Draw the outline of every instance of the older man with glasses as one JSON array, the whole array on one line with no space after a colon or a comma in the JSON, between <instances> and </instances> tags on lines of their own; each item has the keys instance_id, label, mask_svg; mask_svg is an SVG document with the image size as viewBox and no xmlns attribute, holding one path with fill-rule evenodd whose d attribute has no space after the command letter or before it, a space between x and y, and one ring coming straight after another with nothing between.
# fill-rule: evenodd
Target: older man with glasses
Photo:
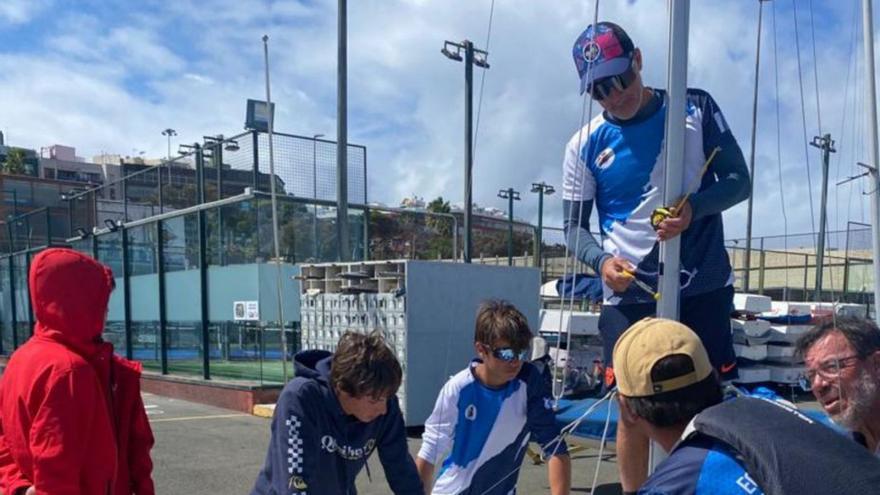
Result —
<instances>
[{"instance_id":1,"label":"older man with glasses","mask_svg":"<svg viewBox=\"0 0 880 495\"><path fill-rule=\"evenodd\" d=\"M813 393L827 414L838 424L852 431L853 438L880 458L880 366L880 331L872 320L850 317L837 317L823 322L801 337L797 343L797 352L805 358L806 367L805 376L812 388Z\"/></svg>"}]
</instances>

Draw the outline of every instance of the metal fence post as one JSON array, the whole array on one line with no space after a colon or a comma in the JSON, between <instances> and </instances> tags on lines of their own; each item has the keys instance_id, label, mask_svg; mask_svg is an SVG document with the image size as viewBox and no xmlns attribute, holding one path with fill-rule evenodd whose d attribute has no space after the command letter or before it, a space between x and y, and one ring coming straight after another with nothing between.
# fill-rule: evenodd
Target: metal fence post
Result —
<instances>
[{"instance_id":1,"label":"metal fence post","mask_svg":"<svg viewBox=\"0 0 880 495\"><path fill-rule=\"evenodd\" d=\"M805 253L804 258L805 258L804 265L804 273L803 300L806 301L808 300L807 294L808 288L808 277L809 259L809 255Z\"/></svg>"},{"instance_id":2,"label":"metal fence post","mask_svg":"<svg viewBox=\"0 0 880 495\"><path fill-rule=\"evenodd\" d=\"M157 241L156 246L157 270L159 299L159 329L160 361L161 373L164 375L168 374L168 363L166 307L165 297L166 293L165 280L164 257L164 245L163 220L157 220L156 225L157 233L156 237Z\"/></svg>"},{"instance_id":3,"label":"metal fence post","mask_svg":"<svg viewBox=\"0 0 880 495\"><path fill-rule=\"evenodd\" d=\"M123 296L124 322L125 344L125 353L127 359L133 359L132 325L131 318L130 270L130 264L128 244L128 232L124 225L120 229L121 238L122 260Z\"/></svg>"},{"instance_id":4,"label":"metal fence post","mask_svg":"<svg viewBox=\"0 0 880 495\"><path fill-rule=\"evenodd\" d=\"M10 308L12 328L12 335L13 349L10 349L10 352L18 347L19 343L18 336L18 326L16 302L15 271L14 256L10 254L8 257L8 262L10 286L10 300L11 304Z\"/></svg>"},{"instance_id":5,"label":"metal fence post","mask_svg":"<svg viewBox=\"0 0 880 495\"><path fill-rule=\"evenodd\" d=\"M259 190L258 178L259 174L259 146L258 131L252 131L253 173L253 191L255 192Z\"/></svg>"}]
</instances>

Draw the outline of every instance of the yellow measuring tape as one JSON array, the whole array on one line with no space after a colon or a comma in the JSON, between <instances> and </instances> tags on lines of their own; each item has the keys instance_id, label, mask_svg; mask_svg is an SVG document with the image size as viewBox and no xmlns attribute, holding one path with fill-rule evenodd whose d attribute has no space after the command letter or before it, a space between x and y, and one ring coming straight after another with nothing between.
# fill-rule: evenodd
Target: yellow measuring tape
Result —
<instances>
[{"instance_id":1,"label":"yellow measuring tape","mask_svg":"<svg viewBox=\"0 0 880 495\"><path fill-rule=\"evenodd\" d=\"M658 230L661 223L668 218L676 217L679 213L684 204L692 193L691 189L695 187L702 178L710 165L721 148L716 146L712 151L702 167L700 172L691 185L687 188L688 192L679 200L675 206L669 207L664 206L654 209L651 215L650 221L654 230Z\"/></svg>"}]
</instances>

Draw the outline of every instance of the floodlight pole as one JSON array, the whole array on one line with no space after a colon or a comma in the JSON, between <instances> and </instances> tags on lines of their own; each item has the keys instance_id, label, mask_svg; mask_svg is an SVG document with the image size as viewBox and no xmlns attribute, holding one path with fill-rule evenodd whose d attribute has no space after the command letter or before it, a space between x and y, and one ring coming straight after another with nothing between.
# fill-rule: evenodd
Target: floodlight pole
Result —
<instances>
[{"instance_id":1,"label":"floodlight pole","mask_svg":"<svg viewBox=\"0 0 880 495\"><path fill-rule=\"evenodd\" d=\"M507 241L508 261L508 266L513 266L513 224L514 220L513 211L513 204L514 200L520 200L520 193L511 187L509 188L500 190L497 197L504 199L508 199L508 237Z\"/></svg>"},{"instance_id":2,"label":"floodlight pole","mask_svg":"<svg viewBox=\"0 0 880 495\"><path fill-rule=\"evenodd\" d=\"M825 241L826 233L827 211L827 197L830 153L836 152L831 135L826 133L824 136L815 136L810 145L822 150L823 154L822 169L823 175L820 202L820 222L816 254L815 301L820 302L823 281Z\"/></svg>"},{"instance_id":3,"label":"floodlight pole","mask_svg":"<svg viewBox=\"0 0 880 495\"><path fill-rule=\"evenodd\" d=\"M338 0L338 34L337 87L337 200L336 223L338 254L338 261L349 261L351 255L349 247L350 239L348 215L347 142L347 13L346 0Z\"/></svg>"},{"instance_id":4,"label":"floodlight pole","mask_svg":"<svg viewBox=\"0 0 880 495\"><path fill-rule=\"evenodd\" d=\"M317 202L313 202L313 257L314 261L318 260L319 243L318 240L317 211ZM316 147L318 138L323 137L325 134L314 134L312 138L313 140L313 200L317 200L317 180L316 157Z\"/></svg>"},{"instance_id":5,"label":"floodlight pole","mask_svg":"<svg viewBox=\"0 0 880 495\"><path fill-rule=\"evenodd\" d=\"M541 182L532 184L531 192L537 193L539 198L538 203L538 219L536 236L535 259L535 266L540 268L542 257L543 209L544 195L552 195L555 191L554 186Z\"/></svg>"},{"instance_id":6,"label":"floodlight pole","mask_svg":"<svg viewBox=\"0 0 880 495\"><path fill-rule=\"evenodd\" d=\"M467 39L459 43L445 41L444 47L441 51L447 58L457 61L462 61L461 51L464 51L465 73L465 105L464 188L464 222L463 259L464 263L470 263L472 258L472 208L473 204L472 193L473 145L473 65L486 69L490 67L487 61L488 52L475 48L472 42ZM451 46L455 51L449 51Z\"/></svg>"},{"instance_id":7,"label":"floodlight pole","mask_svg":"<svg viewBox=\"0 0 880 495\"><path fill-rule=\"evenodd\" d=\"M279 234L276 189L276 183L274 169L274 148L273 143L274 121L270 89L268 43L268 35L262 37L264 48L266 99L268 113L268 142L269 146L270 184L274 254L276 269L276 286L278 318L280 330L280 337L282 348L282 361L283 379L286 384L288 379L287 354L287 344L283 312L282 289L282 279Z\"/></svg>"},{"instance_id":8,"label":"floodlight pole","mask_svg":"<svg viewBox=\"0 0 880 495\"><path fill-rule=\"evenodd\" d=\"M752 115L751 147L750 156L749 171L750 189L747 206L747 216L746 237L745 258L744 263L743 290L747 293L750 289L751 247L753 218L753 206L756 145L757 117L758 93L762 23L763 3L769 0L758 0L759 6L759 13L757 29L757 42L755 66L755 72L753 96Z\"/></svg>"}]
</instances>

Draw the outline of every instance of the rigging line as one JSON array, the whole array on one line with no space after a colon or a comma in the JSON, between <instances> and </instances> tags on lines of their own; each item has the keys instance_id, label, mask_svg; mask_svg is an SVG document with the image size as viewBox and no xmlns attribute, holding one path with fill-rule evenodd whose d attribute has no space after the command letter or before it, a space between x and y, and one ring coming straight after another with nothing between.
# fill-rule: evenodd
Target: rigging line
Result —
<instances>
[{"instance_id":1,"label":"rigging line","mask_svg":"<svg viewBox=\"0 0 880 495\"><path fill-rule=\"evenodd\" d=\"M840 135L843 139L846 134L847 113L849 102L849 90L851 79L851 74L856 55L855 52L856 30L855 26L858 20L856 15L857 11L853 3L853 16L852 14L853 24L849 52L851 56L848 62L844 96L843 99L843 109L840 128ZM835 205L836 229L840 229L840 188L835 186ZM841 165L844 153L842 149L836 158L836 173L837 181L841 180Z\"/></svg>"},{"instance_id":2,"label":"rigging line","mask_svg":"<svg viewBox=\"0 0 880 495\"><path fill-rule=\"evenodd\" d=\"M474 131L472 150L472 155L476 155L478 131L479 131L484 88L487 70L483 70L481 74L481 78L476 117ZM484 45L484 49L487 54L486 56L488 59L489 45L491 38L492 27L493 21L495 0L492 0L491 4L487 30L486 41Z\"/></svg>"},{"instance_id":3,"label":"rigging line","mask_svg":"<svg viewBox=\"0 0 880 495\"><path fill-rule=\"evenodd\" d=\"M777 44L776 9L776 2L772 2L773 22L774 77L775 85L776 129L776 157L779 179L779 186L784 232L783 240L785 255L785 268L784 272L785 284L783 291L783 299L787 299L786 295L789 285L789 271L788 267L789 263L788 252L788 224L785 203L781 155L781 134L779 92L779 81L778 68L779 62Z\"/></svg>"},{"instance_id":4,"label":"rigging line","mask_svg":"<svg viewBox=\"0 0 880 495\"><path fill-rule=\"evenodd\" d=\"M810 213L811 227L815 242L816 231L815 220L815 214L813 200L813 190L811 178L809 153L807 128L805 110L804 89L801 62L801 55L799 45L799 33L797 17L797 0L792 0L793 5L794 25L795 36L797 56L798 77L800 92L801 110L803 134L803 144L808 186L808 195L810 207Z\"/></svg>"},{"instance_id":5,"label":"rigging line","mask_svg":"<svg viewBox=\"0 0 880 495\"><path fill-rule=\"evenodd\" d=\"M841 121L840 136L843 137L843 129L846 121L847 101L849 90L851 71L851 63L853 60L855 38L852 34L849 53L851 54L847 69L847 74L843 99L843 114ZM839 300L835 295L835 270L829 266L829 278L831 290L831 297L832 301ZM837 227L840 222L839 207L839 191L835 186L835 209L834 213ZM836 165L839 178L840 164L843 156L837 156ZM830 220L830 216L826 218L826 229L831 230L829 226ZM843 293L846 293L846 287L841 287ZM853 12L855 15L856 9L853 6ZM853 21L857 19L853 14ZM852 33L855 34L855 29L852 29ZM844 154L841 151L840 155Z\"/></svg>"},{"instance_id":6,"label":"rigging line","mask_svg":"<svg viewBox=\"0 0 880 495\"><path fill-rule=\"evenodd\" d=\"M610 402L617 390L616 387L611 390L603 397L591 405L581 416L562 428L561 433L543 445L538 444L541 450L540 457L542 461L547 461L548 458L554 456L562 443L580 424L586 418L600 405L607 400ZM485 495L491 492L498 485L511 476L519 472L523 464L520 464L479 495ZM554 444L554 450L549 457L545 456L545 450ZM606 421L606 432L610 422L610 414Z\"/></svg>"},{"instance_id":7,"label":"rigging line","mask_svg":"<svg viewBox=\"0 0 880 495\"><path fill-rule=\"evenodd\" d=\"M853 95L852 138L853 143L850 170L850 175L856 175L856 171L857 167L856 162L861 154L861 144L857 137L861 135L861 123L862 111L860 107L862 91L855 91ZM847 202L847 221L852 220L852 212L855 182L851 181L849 185L849 194ZM862 70L861 65L856 60L855 65L855 81L861 81ZM854 57L860 57L859 53L861 44L854 49ZM855 28L857 36L861 31L860 21Z\"/></svg>"},{"instance_id":8,"label":"rigging line","mask_svg":"<svg viewBox=\"0 0 880 495\"><path fill-rule=\"evenodd\" d=\"M812 46L814 79L818 127L820 136L823 136L822 127L820 100L820 94L817 64L818 60L816 53L816 45L814 25L814 17L813 0L809 0L810 19L810 23Z\"/></svg>"},{"instance_id":9,"label":"rigging line","mask_svg":"<svg viewBox=\"0 0 880 495\"><path fill-rule=\"evenodd\" d=\"M583 142L585 118L590 115L587 125L587 138L589 139L592 129L593 118L592 120L593 99L588 91L584 91L582 98L582 109L580 121L580 125L577 130L576 163L581 161L581 149ZM560 296L560 316L559 320L556 357L554 359L554 376L559 366L560 352L562 342L563 322L565 314L565 297L563 292ZM571 322L574 310L574 290L572 290L569 299L569 316L566 327L566 353L571 350ZM576 177L575 184L581 185L580 197L583 197L584 180L586 173L586 165L576 167ZM562 372L562 382L558 395L556 391L556 380L552 381L553 387L551 391L554 399L554 407L558 406L558 402L564 392L565 384L565 373ZM564 252L563 273L563 281L569 276L569 261L570 253L566 239ZM578 208L577 221L575 228L576 233L580 231L582 218L584 201L580 199ZM594 38L598 16L600 0L595 0L592 25L594 30ZM574 257L579 251L580 235L575 235L575 242ZM588 60L587 73L588 80L593 70L593 62ZM572 279L577 262L571 261ZM598 274L601 280L601 273Z\"/></svg>"},{"instance_id":10,"label":"rigging line","mask_svg":"<svg viewBox=\"0 0 880 495\"><path fill-rule=\"evenodd\" d=\"M591 494L596 493L595 489L598 481L599 471L603 458L610 421L613 401L609 398L607 409L606 419L601 440L594 473L593 480L591 484L590 492Z\"/></svg>"},{"instance_id":11,"label":"rigging line","mask_svg":"<svg viewBox=\"0 0 880 495\"><path fill-rule=\"evenodd\" d=\"M863 93L860 91L854 91L852 98L853 107L851 131L851 142L853 143L850 149L851 154L850 159L850 167L851 175L855 175L857 167L856 163L859 152L859 142L856 137L859 136L859 125L861 113L859 103L860 101L859 96ZM860 66L858 62L860 55L859 56L860 44L853 48L854 68L854 81L860 81ZM847 199L847 213L846 217L847 221L852 220L852 203L855 184L853 180L849 185L849 195ZM858 38L858 35L861 31L861 25L857 16L854 29L854 37Z\"/></svg>"},{"instance_id":12,"label":"rigging line","mask_svg":"<svg viewBox=\"0 0 880 495\"><path fill-rule=\"evenodd\" d=\"M481 74L481 79L477 110L476 120L473 135L472 147L471 151L472 157L476 158L476 153L478 141L477 141L483 97L483 93L486 75L488 71L484 69ZM449 374L449 356L450 342L452 333L448 332L446 338L444 365L442 380L444 384L452 377ZM487 32L486 41L484 45L484 49L488 59L489 43L491 38L492 24L494 13L495 0L491 1L490 11ZM445 400L441 404L440 417L445 419ZM468 369L470 369L471 363L467 362ZM435 473L435 482L439 473ZM441 388L441 395L444 389Z\"/></svg>"}]
</instances>

